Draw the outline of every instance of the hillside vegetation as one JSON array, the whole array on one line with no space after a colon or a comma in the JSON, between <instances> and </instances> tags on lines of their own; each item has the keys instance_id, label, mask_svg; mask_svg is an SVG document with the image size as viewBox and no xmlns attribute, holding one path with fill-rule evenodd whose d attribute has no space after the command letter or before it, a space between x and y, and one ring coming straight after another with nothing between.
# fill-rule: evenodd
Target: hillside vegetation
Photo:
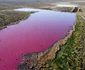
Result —
<instances>
[{"instance_id":1,"label":"hillside vegetation","mask_svg":"<svg viewBox=\"0 0 85 70\"><path fill-rule=\"evenodd\" d=\"M55 59L47 61L45 65L44 63L44 68L42 67L43 70L85 70L85 38L84 40L85 36L85 23L83 19L82 19L80 15L78 15L77 18L77 23L75 27L75 30L72 35L68 40L66 44L62 46L61 47L60 51L57 52L55 58Z\"/></svg>"},{"instance_id":2,"label":"hillside vegetation","mask_svg":"<svg viewBox=\"0 0 85 70\"><path fill-rule=\"evenodd\" d=\"M7 25L14 24L18 23L20 20L23 20L27 18L31 13L32 12L28 13L30 12L20 12L8 11L1 11L0 14L0 29L1 29L7 26Z\"/></svg>"}]
</instances>

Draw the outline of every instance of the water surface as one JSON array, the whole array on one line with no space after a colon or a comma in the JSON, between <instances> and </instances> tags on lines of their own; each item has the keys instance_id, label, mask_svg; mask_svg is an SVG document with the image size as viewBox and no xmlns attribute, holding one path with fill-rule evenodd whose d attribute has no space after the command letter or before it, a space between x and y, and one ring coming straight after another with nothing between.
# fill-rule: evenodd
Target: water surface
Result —
<instances>
[{"instance_id":1,"label":"water surface","mask_svg":"<svg viewBox=\"0 0 85 70\"><path fill-rule=\"evenodd\" d=\"M21 61L20 57L24 54L27 53L40 52L45 50L49 48L50 48L51 45L62 38L64 38L67 34L70 29L72 29L72 27L76 19L76 14L72 13L57 12L51 11L41 11L34 13L29 16L31 17L28 17L28 19L22 21L17 24L13 25L7 26L8 27L2 30L0 30L0 70L16 70L17 66L20 62Z\"/></svg>"},{"instance_id":2,"label":"water surface","mask_svg":"<svg viewBox=\"0 0 85 70\"><path fill-rule=\"evenodd\" d=\"M62 4L58 4L55 6L60 7L78 7L78 5L74 5Z\"/></svg>"},{"instance_id":3,"label":"water surface","mask_svg":"<svg viewBox=\"0 0 85 70\"><path fill-rule=\"evenodd\" d=\"M18 11L27 12L31 12L42 11L47 11L45 10L32 8L17 8L19 9L14 9L14 11Z\"/></svg>"}]
</instances>

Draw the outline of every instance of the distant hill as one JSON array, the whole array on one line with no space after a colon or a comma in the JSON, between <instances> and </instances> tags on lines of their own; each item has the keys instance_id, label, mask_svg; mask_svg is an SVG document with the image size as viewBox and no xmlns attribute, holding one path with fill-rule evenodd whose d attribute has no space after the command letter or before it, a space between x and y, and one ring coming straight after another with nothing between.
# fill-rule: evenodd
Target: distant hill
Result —
<instances>
[{"instance_id":1,"label":"distant hill","mask_svg":"<svg viewBox=\"0 0 85 70\"><path fill-rule=\"evenodd\" d=\"M67 0L0 0L0 4L3 4L8 6L9 5L18 5L31 6L35 6L33 7L43 5L49 3L58 2L65 1L69 1Z\"/></svg>"},{"instance_id":2,"label":"distant hill","mask_svg":"<svg viewBox=\"0 0 85 70\"><path fill-rule=\"evenodd\" d=\"M0 0L0 2L5 2L3 3L10 2L8 3L12 2L16 3L20 2L23 3L21 2L28 3L46 3L59 2L63 2L67 1L65 2L70 1L82 1L80 0ZM83 1L85 0L81 0Z\"/></svg>"},{"instance_id":3,"label":"distant hill","mask_svg":"<svg viewBox=\"0 0 85 70\"><path fill-rule=\"evenodd\" d=\"M67 1L72 1L70 0L0 0L0 2L32 2L45 3L55 2L59 2L64 1L62 2ZM73 0L73 1L74 1L75 0ZM80 0L80 1L81 1L82 0Z\"/></svg>"},{"instance_id":4,"label":"distant hill","mask_svg":"<svg viewBox=\"0 0 85 70\"><path fill-rule=\"evenodd\" d=\"M0 0L0 4L1 8L3 6L7 7L6 6L12 7L10 6L21 6L30 7L28 6L32 7L36 7L48 5L48 3L63 2L76 1L82 1L80 0ZM84 1L85 0L83 0L83 1ZM2 6L1 7L1 5L2 5Z\"/></svg>"}]
</instances>

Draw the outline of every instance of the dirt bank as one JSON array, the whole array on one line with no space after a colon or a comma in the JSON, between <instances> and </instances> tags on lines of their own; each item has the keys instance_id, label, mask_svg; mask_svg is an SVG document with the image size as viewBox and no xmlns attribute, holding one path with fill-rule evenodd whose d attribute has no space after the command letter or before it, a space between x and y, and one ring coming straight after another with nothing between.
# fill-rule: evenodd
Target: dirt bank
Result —
<instances>
[{"instance_id":1,"label":"dirt bank","mask_svg":"<svg viewBox=\"0 0 85 70\"><path fill-rule=\"evenodd\" d=\"M24 63L27 63L25 64L29 67L27 68L33 69L31 68L36 68L37 70L41 70L40 69L47 60L54 59L57 51L61 48L59 47L63 45L67 42L68 38L70 38L73 32L74 30L75 32L75 27L76 21L72 28L72 30L68 31L68 33L66 37L60 40L51 46L52 47L44 51L43 52L30 54L28 53L23 56L22 57L23 61L24 59ZM20 68L22 68L21 65L21 63L18 67L18 70L24 70ZM24 69L27 70L29 69Z\"/></svg>"}]
</instances>

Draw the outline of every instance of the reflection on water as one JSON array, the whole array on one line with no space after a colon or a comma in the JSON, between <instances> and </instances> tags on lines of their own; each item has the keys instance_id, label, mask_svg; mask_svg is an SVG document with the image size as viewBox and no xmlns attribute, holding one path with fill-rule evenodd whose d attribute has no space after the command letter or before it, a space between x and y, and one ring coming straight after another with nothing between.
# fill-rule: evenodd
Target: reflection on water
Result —
<instances>
[{"instance_id":1,"label":"reflection on water","mask_svg":"<svg viewBox=\"0 0 85 70\"><path fill-rule=\"evenodd\" d=\"M32 8L17 8L19 9L14 9L14 11L20 11L27 12L31 12L42 11L47 11L45 10Z\"/></svg>"},{"instance_id":2,"label":"reflection on water","mask_svg":"<svg viewBox=\"0 0 85 70\"><path fill-rule=\"evenodd\" d=\"M72 5L62 4L58 4L55 6L60 7L78 7L78 5Z\"/></svg>"}]
</instances>

